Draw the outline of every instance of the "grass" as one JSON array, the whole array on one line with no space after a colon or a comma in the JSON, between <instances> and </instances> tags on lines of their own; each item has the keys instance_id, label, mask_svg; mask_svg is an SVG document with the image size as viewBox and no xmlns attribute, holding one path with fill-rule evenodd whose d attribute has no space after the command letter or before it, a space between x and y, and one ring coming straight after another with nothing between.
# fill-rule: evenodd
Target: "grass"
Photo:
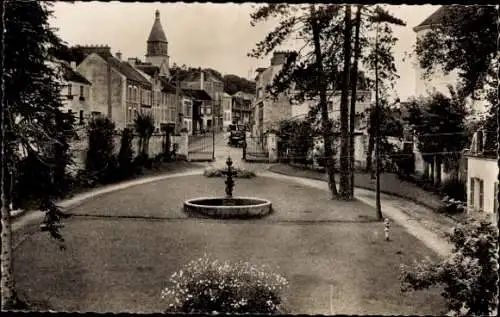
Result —
<instances>
[{"instance_id":1,"label":"grass","mask_svg":"<svg viewBox=\"0 0 500 317\"><path fill-rule=\"evenodd\" d=\"M425 190L410 182L399 179L396 174L390 173L383 173L381 176L381 192L403 198L411 200L433 210L437 210L444 205L439 196L434 193ZM301 177L311 178L319 180L327 180L327 175L323 172L282 164L276 164L270 168L271 171L279 173ZM370 173L358 172L355 175L355 186L366 189L375 190L376 188L376 184L373 180L372 182ZM339 183L339 178L336 174L336 182Z\"/></svg>"},{"instance_id":2,"label":"grass","mask_svg":"<svg viewBox=\"0 0 500 317\"><path fill-rule=\"evenodd\" d=\"M236 184L235 192L243 196L250 195L272 200L275 213L266 219L247 221L226 221L191 219L180 210L184 199L215 194L225 188L223 182L216 178L206 178L200 175L161 181L101 196L71 210L73 214L111 217L72 217L62 231L68 248L62 252L45 234L35 233L15 249L15 275L18 288L30 301L46 302L56 311L133 312L162 312L167 305L159 298L169 276L190 261L206 254L214 259L236 261L240 260L266 265L289 280L290 286L286 295L289 313L318 314L442 314L444 307L437 288L404 295L399 290L398 271L400 263L409 264L428 255L435 258L431 252L396 224L392 230L393 242L383 241L383 223L369 221L375 213L371 208L358 202L331 201L324 191L296 185L292 183L261 177L250 180L243 179Z\"/></svg>"}]
</instances>

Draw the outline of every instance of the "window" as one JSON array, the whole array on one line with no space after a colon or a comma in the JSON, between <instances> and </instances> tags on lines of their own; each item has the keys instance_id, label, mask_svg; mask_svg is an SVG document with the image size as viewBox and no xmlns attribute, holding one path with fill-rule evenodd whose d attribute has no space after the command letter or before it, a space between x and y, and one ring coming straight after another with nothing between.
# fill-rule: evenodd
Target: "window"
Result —
<instances>
[{"instance_id":1,"label":"window","mask_svg":"<svg viewBox=\"0 0 500 317\"><path fill-rule=\"evenodd\" d=\"M204 112L208 115L212 114L211 113L211 107L206 107L205 111L207 112Z\"/></svg>"},{"instance_id":2,"label":"window","mask_svg":"<svg viewBox=\"0 0 500 317\"><path fill-rule=\"evenodd\" d=\"M82 84L80 87L80 96L83 97L84 95L84 87Z\"/></svg>"},{"instance_id":3,"label":"window","mask_svg":"<svg viewBox=\"0 0 500 317\"><path fill-rule=\"evenodd\" d=\"M79 115L79 123L82 124L84 123L84 111L82 110L80 110Z\"/></svg>"},{"instance_id":4,"label":"window","mask_svg":"<svg viewBox=\"0 0 500 317\"><path fill-rule=\"evenodd\" d=\"M328 101L327 104L328 108L328 112L333 112L333 103L332 101Z\"/></svg>"},{"instance_id":5,"label":"window","mask_svg":"<svg viewBox=\"0 0 500 317\"><path fill-rule=\"evenodd\" d=\"M475 205L475 198L474 200L475 192L475 178L470 178L470 190L469 194L470 200L470 205L473 209Z\"/></svg>"},{"instance_id":6,"label":"window","mask_svg":"<svg viewBox=\"0 0 500 317\"><path fill-rule=\"evenodd\" d=\"M479 183L479 210L482 211L483 211L484 207L484 181L482 179L478 179Z\"/></svg>"},{"instance_id":7,"label":"window","mask_svg":"<svg viewBox=\"0 0 500 317\"><path fill-rule=\"evenodd\" d=\"M68 84L68 96L72 96L72 84L70 84L72 83Z\"/></svg>"},{"instance_id":8,"label":"window","mask_svg":"<svg viewBox=\"0 0 500 317\"><path fill-rule=\"evenodd\" d=\"M493 203L494 208L493 212L494 214L498 213L498 198L497 200L498 194L498 187L499 183L497 182L495 182L494 187L494 195L493 200L494 198L494 205Z\"/></svg>"}]
</instances>

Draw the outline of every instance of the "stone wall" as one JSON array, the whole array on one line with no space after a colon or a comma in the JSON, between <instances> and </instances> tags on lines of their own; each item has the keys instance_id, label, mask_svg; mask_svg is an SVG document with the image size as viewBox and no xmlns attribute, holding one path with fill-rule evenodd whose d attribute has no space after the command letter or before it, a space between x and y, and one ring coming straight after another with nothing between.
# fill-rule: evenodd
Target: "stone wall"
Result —
<instances>
[{"instance_id":1,"label":"stone wall","mask_svg":"<svg viewBox=\"0 0 500 317\"><path fill-rule=\"evenodd\" d=\"M77 171L85 168L85 164L86 152L88 148L88 138L85 130L83 126L77 128L78 139L70 143L70 149L73 159L73 163L68 167L68 171L74 176L77 172ZM163 142L164 135L160 134L154 134L149 141L148 153L151 158L162 153L163 149L162 141ZM187 157L188 147L188 138L187 133L179 136L171 136L171 150L174 144L178 144L177 155ZM113 139L114 147L114 154L118 155L121 144L121 134L116 134ZM138 144L139 138L136 134L132 142L133 158L137 157L138 153Z\"/></svg>"}]
</instances>

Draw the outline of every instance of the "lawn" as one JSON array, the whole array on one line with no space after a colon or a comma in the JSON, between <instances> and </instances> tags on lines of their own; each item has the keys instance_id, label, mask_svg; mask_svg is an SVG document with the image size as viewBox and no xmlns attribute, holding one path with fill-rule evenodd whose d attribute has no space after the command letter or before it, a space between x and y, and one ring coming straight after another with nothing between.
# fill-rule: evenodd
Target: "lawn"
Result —
<instances>
[{"instance_id":1,"label":"lawn","mask_svg":"<svg viewBox=\"0 0 500 317\"><path fill-rule=\"evenodd\" d=\"M292 183L262 177L236 181L235 194L258 196L272 200L275 213L266 219L247 221L224 221L188 218L179 210L185 198L223 193L224 185L222 179L211 179L200 176L189 176L134 187L91 200L71 210L76 216L68 220L62 232L67 242L67 249L62 251L42 233L34 233L15 249L15 275L20 293L32 301L43 303L58 311L131 312L160 312L167 306L160 298L160 292L169 276L184 264L205 254L221 260L246 260L256 264L267 264L288 278L290 287L286 297L290 313L319 314L441 314L444 307L438 289L404 295L400 293L398 277L399 265L434 255L399 226L393 226L394 241L384 242L382 223L369 221L375 211L360 202L332 202L323 191L296 185Z\"/></svg>"},{"instance_id":2,"label":"lawn","mask_svg":"<svg viewBox=\"0 0 500 317\"><path fill-rule=\"evenodd\" d=\"M425 190L410 182L399 179L397 175L393 173L382 173L380 182L381 192L394 195L408 199L423 205L433 210L436 210L443 205L443 203L438 195ZM327 180L327 175L323 172L316 171L284 164L276 164L270 167L270 170L277 173L294 176L311 178L321 180ZM371 177L369 173L357 172L355 175L355 186L366 189L375 190L376 188L376 182L371 180ZM339 183L339 176L336 174L336 182Z\"/></svg>"}]
</instances>

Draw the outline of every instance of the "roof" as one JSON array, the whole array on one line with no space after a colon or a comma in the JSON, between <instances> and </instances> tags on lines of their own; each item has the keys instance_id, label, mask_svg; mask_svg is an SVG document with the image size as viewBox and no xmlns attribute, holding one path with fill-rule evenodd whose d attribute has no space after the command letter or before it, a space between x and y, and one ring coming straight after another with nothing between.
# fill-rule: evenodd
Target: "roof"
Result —
<instances>
[{"instance_id":1,"label":"roof","mask_svg":"<svg viewBox=\"0 0 500 317\"><path fill-rule=\"evenodd\" d=\"M439 24L443 21L443 19L449 12L449 6L443 5L432 14L428 17L422 22L418 25L413 28L414 31L417 32L420 30L424 29L429 26Z\"/></svg>"},{"instance_id":2,"label":"roof","mask_svg":"<svg viewBox=\"0 0 500 317\"><path fill-rule=\"evenodd\" d=\"M110 54L102 53L98 53L101 57L105 59L110 65L121 73L130 80L135 81L147 86L152 86L151 82L146 78L140 74L140 72L135 69L127 62L119 60Z\"/></svg>"},{"instance_id":3,"label":"roof","mask_svg":"<svg viewBox=\"0 0 500 317\"><path fill-rule=\"evenodd\" d=\"M170 83L167 78L163 77L160 77L159 79L162 84L163 88L162 90L165 92L170 93L176 93L176 86ZM181 95L182 94L182 90L180 90Z\"/></svg>"},{"instance_id":4,"label":"roof","mask_svg":"<svg viewBox=\"0 0 500 317\"><path fill-rule=\"evenodd\" d=\"M194 89L182 89L183 92L187 95L197 100L201 100L208 101L212 100L212 99L208 93L204 90Z\"/></svg>"},{"instance_id":5,"label":"roof","mask_svg":"<svg viewBox=\"0 0 500 317\"><path fill-rule=\"evenodd\" d=\"M91 85L91 82L86 79L83 75L78 72L74 70L68 65L66 63L62 63L63 67L62 72L63 70L63 76L64 80L79 83L90 85Z\"/></svg>"},{"instance_id":6,"label":"roof","mask_svg":"<svg viewBox=\"0 0 500 317\"><path fill-rule=\"evenodd\" d=\"M156 72L159 72L159 67L153 65L145 64L136 64L135 67L136 68L147 74L151 76L154 76Z\"/></svg>"},{"instance_id":7,"label":"roof","mask_svg":"<svg viewBox=\"0 0 500 317\"><path fill-rule=\"evenodd\" d=\"M158 10L156 10L155 15L155 20L149 35L147 43L148 42L168 42L162 26L160 20L160 14Z\"/></svg>"}]
</instances>

